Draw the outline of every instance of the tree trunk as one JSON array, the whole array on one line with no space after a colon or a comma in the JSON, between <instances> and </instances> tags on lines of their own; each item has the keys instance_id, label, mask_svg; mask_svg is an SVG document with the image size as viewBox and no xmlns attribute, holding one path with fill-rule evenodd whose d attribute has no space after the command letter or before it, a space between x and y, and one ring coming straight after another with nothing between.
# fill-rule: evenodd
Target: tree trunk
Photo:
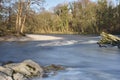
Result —
<instances>
[{"instance_id":1,"label":"tree trunk","mask_svg":"<svg viewBox=\"0 0 120 80\"><path fill-rule=\"evenodd\" d=\"M23 18L23 21L21 25L20 32L22 35L23 33L23 31L25 26L24 23L25 25L26 16L26 14Z\"/></svg>"},{"instance_id":2,"label":"tree trunk","mask_svg":"<svg viewBox=\"0 0 120 80\"><path fill-rule=\"evenodd\" d=\"M84 33L84 28L81 28L81 32Z\"/></svg>"},{"instance_id":3,"label":"tree trunk","mask_svg":"<svg viewBox=\"0 0 120 80\"><path fill-rule=\"evenodd\" d=\"M18 4L18 11L16 17L16 31L17 35L24 35L24 27L26 26L24 26L26 19L26 17L28 13L28 11L30 7L30 0L27 1L27 5L25 7L24 3L25 5L25 1L24 0L20 0Z\"/></svg>"},{"instance_id":4,"label":"tree trunk","mask_svg":"<svg viewBox=\"0 0 120 80\"><path fill-rule=\"evenodd\" d=\"M22 15L23 11L22 10L23 6L23 2L20 1L18 4L18 11L16 17L16 31L17 35L19 35L23 34L23 30L26 17L23 17L23 13Z\"/></svg>"},{"instance_id":5,"label":"tree trunk","mask_svg":"<svg viewBox=\"0 0 120 80\"><path fill-rule=\"evenodd\" d=\"M18 13L16 16L16 31L17 35L19 33L18 26L18 22L19 24L18 19Z\"/></svg>"}]
</instances>

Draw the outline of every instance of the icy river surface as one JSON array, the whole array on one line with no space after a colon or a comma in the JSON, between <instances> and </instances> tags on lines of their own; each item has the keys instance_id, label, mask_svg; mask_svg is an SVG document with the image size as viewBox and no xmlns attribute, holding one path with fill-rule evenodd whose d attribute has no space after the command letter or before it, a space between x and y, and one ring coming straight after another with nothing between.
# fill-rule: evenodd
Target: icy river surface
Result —
<instances>
[{"instance_id":1,"label":"icy river surface","mask_svg":"<svg viewBox=\"0 0 120 80\"><path fill-rule=\"evenodd\" d=\"M13 42L0 42L0 63L8 61L20 62L26 59L31 59L39 63L39 64L44 66L52 64L61 65L67 68L66 69L66 70L57 72L57 75L50 76L42 79L38 78L32 80L120 80L120 49L116 48L118 47L113 47L101 48L95 43L101 38L98 36L91 36L73 35L53 35L51 36L61 37L64 39L56 40L37 41L31 41Z\"/></svg>"}]
</instances>

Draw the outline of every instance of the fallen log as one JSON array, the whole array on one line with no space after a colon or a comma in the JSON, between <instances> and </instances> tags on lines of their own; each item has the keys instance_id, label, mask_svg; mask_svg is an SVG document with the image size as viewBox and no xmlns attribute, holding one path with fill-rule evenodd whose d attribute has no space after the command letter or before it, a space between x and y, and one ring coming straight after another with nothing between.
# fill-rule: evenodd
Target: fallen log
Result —
<instances>
[{"instance_id":1,"label":"fallen log","mask_svg":"<svg viewBox=\"0 0 120 80\"><path fill-rule=\"evenodd\" d=\"M118 46L116 47L120 48L120 38L111 34L110 34L103 32L100 34L101 36L100 42L99 40L97 43L100 47L107 47L108 45L111 46Z\"/></svg>"}]
</instances>

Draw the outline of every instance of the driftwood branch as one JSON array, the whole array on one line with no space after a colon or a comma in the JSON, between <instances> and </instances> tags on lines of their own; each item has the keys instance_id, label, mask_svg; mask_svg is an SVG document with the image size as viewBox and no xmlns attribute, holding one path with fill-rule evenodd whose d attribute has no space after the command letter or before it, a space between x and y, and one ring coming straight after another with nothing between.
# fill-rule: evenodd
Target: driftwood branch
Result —
<instances>
[{"instance_id":1,"label":"driftwood branch","mask_svg":"<svg viewBox=\"0 0 120 80\"><path fill-rule=\"evenodd\" d=\"M101 47L107 47L107 45L114 46L118 46L116 47L120 48L120 38L111 34L108 34L104 32L102 32L101 35L101 39L102 40L98 41L98 45Z\"/></svg>"}]
</instances>

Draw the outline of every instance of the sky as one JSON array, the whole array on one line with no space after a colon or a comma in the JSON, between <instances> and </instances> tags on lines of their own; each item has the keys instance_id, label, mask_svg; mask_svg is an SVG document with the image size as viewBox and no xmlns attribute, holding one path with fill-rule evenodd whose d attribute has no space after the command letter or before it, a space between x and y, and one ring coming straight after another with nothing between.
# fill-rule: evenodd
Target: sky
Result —
<instances>
[{"instance_id":1,"label":"sky","mask_svg":"<svg viewBox=\"0 0 120 80\"><path fill-rule=\"evenodd\" d=\"M49 10L50 8L54 7L58 4L68 2L79 1L77 0L44 0L46 1L45 5L47 8L45 9ZM93 1L97 1L95 0L90 0Z\"/></svg>"},{"instance_id":2,"label":"sky","mask_svg":"<svg viewBox=\"0 0 120 80\"><path fill-rule=\"evenodd\" d=\"M46 7L48 7L45 9L49 9L56 6L56 5L62 3L67 2L78 1L76 0L44 0L46 1L45 6Z\"/></svg>"},{"instance_id":3,"label":"sky","mask_svg":"<svg viewBox=\"0 0 120 80\"><path fill-rule=\"evenodd\" d=\"M46 1L45 6L47 10L51 9L56 6L56 5L62 3L67 2L78 1L76 0L44 0ZM94 2L97 0L90 0ZM116 0L111 0L113 1L114 1ZM109 1L110 1L110 0L109 0Z\"/></svg>"}]
</instances>

